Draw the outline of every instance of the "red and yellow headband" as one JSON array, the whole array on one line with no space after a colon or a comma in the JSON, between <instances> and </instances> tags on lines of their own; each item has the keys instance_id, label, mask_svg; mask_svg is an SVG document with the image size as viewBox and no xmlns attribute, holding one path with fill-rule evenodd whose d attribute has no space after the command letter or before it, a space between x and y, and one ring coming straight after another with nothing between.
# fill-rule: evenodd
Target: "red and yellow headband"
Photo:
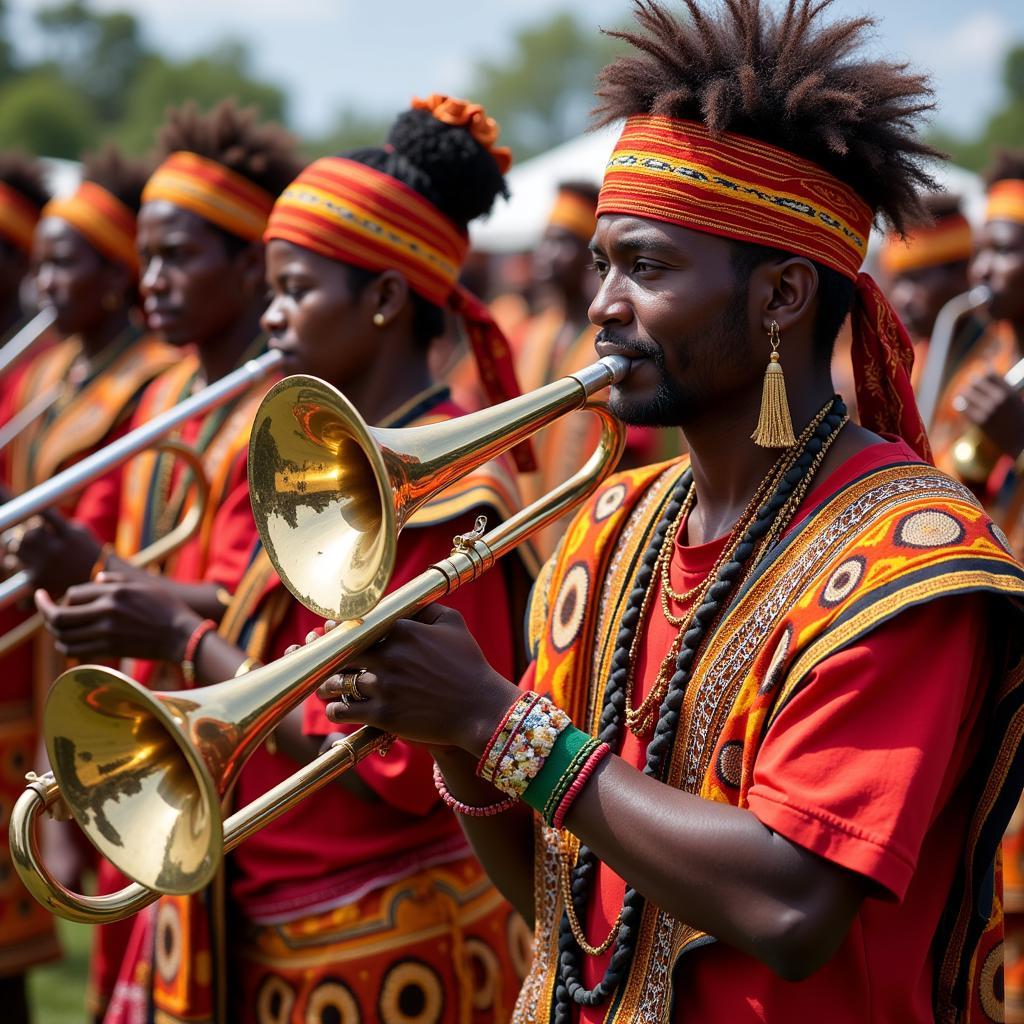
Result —
<instances>
[{"instance_id":1,"label":"red and yellow headband","mask_svg":"<svg viewBox=\"0 0 1024 1024\"><path fill-rule=\"evenodd\" d=\"M1024 224L1024 180L1012 179L1006 179L994 183L988 191L986 211L986 221L1005 220Z\"/></svg>"},{"instance_id":2,"label":"red and yellow headband","mask_svg":"<svg viewBox=\"0 0 1024 1024\"><path fill-rule=\"evenodd\" d=\"M904 239L895 234L888 235L879 256L881 267L890 277L916 270L970 260L973 248L972 230L965 216L959 213L954 213L914 231Z\"/></svg>"},{"instance_id":3,"label":"red and yellow headband","mask_svg":"<svg viewBox=\"0 0 1024 1024\"><path fill-rule=\"evenodd\" d=\"M306 248L323 256L375 272L394 269L403 273L413 291L433 304L451 309L463 318L483 386L492 401L502 401L519 393L508 345L483 303L457 283L469 245L468 236L422 195L387 174L347 158L323 157L306 168L275 203L263 237L266 242L278 239ZM532 454L522 445L513 452L521 469L532 469Z\"/></svg>"},{"instance_id":4,"label":"red and yellow headband","mask_svg":"<svg viewBox=\"0 0 1024 1024\"><path fill-rule=\"evenodd\" d=\"M40 215L39 210L27 199L14 189L0 181L0 235L27 254L31 250L33 234Z\"/></svg>"},{"instance_id":5,"label":"red and yellow headband","mask_svg":"<svg viewBox=\"0 0 1024 1024\"><path fill-rule=\"evenodd\" d=\"M106 189L93 182L84 181L72 195L51 200L43 209L41 217L55 217L65 220L107 259L122 264L134 273L138 273L138 260L135 248L136 218L133 212Z\"/></svg>"},{"instance_id":6,"label":"red and yellow headband","mask_svg":"<svg viewBox=\"0 0 1024 1024\"><path fill-rule=\"evenodd\" d=\"M871 208L848 186L816 164L766 143L733 133L712 134L702 123L647 114L629 118L609 161L598 203L598 214L628 214L744 242L777 248L818 262L857 282L856 300L852 313L854 340L853 357L861 422L873 431L900 435L927 459L931 453L909 381L914 351L904 328L873 280L859 271L865 257L873 216Z\"/></svg>"},{"instance_id":7,"label":"red and yellow headband","mask_svg":"<svg viewBox=\"0 0 1024 1024\"><path fill-rule=\"evenodd\" d=\"M549 226L560 227L579 237L585 243L589 243L593 236L597 222L596 204L589 201L581 195L569 189L561 189L558 194L548 220Z\"/></svg>"},{"instance_id":8,"label":"red and yellow headband","mask_svg":"<svg viewBox=\"0 0 1024 1024\"><path fill-rule=\"evenodd\" d=\"M468 237L424 197L392 177L360 163L340 157L328 157L317 160L300 174L275 203L263 238L267 241L279 237L329 257L373 271L395 268L402 271L413 290L435 305L446 305L457 282L469 244Z\"/></svg>"},{"instance_id":9,"label":"red and yellow headband","mask_svg":"<svg viewBox=\"0 0 1024 1024\"><path fill-rule=\"evenodd\" d=\"M262 238L275 198L252 182L215 161L187 151L180 151L170 155L156 170L147 183L142 196L143 203L159 200L165 200L192 212L245 241L255 242Z\"/></svg>"}]
</instances>

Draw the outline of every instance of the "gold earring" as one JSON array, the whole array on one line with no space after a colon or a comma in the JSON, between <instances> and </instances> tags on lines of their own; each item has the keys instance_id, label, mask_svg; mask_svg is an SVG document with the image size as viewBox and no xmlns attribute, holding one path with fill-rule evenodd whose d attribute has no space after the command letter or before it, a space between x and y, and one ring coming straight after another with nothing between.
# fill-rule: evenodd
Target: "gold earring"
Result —
<instances>
[{"instance_id":1,"label":"gold earring","mask_svg":"<svg viewBox=\"0 0 1024 1024\"><path fill-rule=\"evenodd\" d=\"M770 359L764 377L761 408L756 430L751 436L756 445L767 448L788 448L796 444L785 385L785 381L778 351L780 340L778 323L773 320L770 324L770 341L772 348Z\"/></svg>"},{"instance_id":2,"label":"gold earring","mask_svg":"<svg viewBox=\"0 0 1024 1024\"><path fill-rule=\"evenodd\" d=\"M373 322L375 326L379 327L383 326L385 322L385 318L383 313L378 312L373 315Z\"/></svg>"}]
</instances>

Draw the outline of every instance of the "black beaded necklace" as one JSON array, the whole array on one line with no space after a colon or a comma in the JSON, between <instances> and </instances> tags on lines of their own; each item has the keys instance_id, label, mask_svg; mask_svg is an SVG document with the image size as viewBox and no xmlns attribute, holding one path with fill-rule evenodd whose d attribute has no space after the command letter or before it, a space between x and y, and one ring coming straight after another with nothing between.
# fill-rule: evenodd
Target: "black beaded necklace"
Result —
<instances>
[{"instance_id":1,"label":"black beaded necklace","mask_svg":"<svg viewBox=\"0 0 1024 1024\"><path fill-rule=\"evenodd\" d=\"M805 493L823 455L847 421L847 409L837 394L825 409L823 417L788 467L783 467L775 489L747 527L730 560L722 565L702 604L696 610L684 637L659 715L655 733L647 748L644 774L662 780L676 738L683 701L700 646L745 575L746 564L774 526L776 537L780 532L777 516L792 517L798 504L794 492ZM668 529L675 521L694 479L688 469L674 488L639 567L617 635L599 723L598 739L618 751L625 706L631 648L641 620L640 611L649 586L656 585L655 572ZM558 978L555 990L555 1024L570 1024L573 1004L590 1008L605 1003L625 979L634 955L645 899L635 890L627 885L614 948L604 976L593 989L585 988L581 979L581 951L565 910L560 921L558 948ZM577 920L583 921L599 860L587 846L581 845L571 877L572 900Z\"/></svg>"}]
</instances>

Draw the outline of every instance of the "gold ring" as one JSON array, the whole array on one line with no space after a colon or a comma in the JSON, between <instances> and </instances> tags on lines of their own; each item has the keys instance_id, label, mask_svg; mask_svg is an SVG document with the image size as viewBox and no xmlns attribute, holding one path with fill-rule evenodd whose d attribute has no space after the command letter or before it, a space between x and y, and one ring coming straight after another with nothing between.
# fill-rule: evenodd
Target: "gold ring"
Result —
<instances>
[{"instance_id":1,"label":"gold ring","mask_svg":"<svg viewBox=\"0 0 1024 1024\"><path fill-rule=\"evenodd\" d=\"M341 699L347 703L349 700L359 702L365 701L367 698L360 690L358 686L358 680L367 671L361 668L359 669L346 671L341 674Z\"/></svg>"}]
</instances>

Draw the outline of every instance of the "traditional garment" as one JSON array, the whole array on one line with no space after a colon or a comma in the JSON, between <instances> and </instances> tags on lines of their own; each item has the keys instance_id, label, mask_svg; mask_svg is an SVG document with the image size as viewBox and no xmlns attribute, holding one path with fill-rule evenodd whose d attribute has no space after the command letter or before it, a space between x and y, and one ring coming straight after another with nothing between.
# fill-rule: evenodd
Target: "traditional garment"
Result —
<instances>
[{"instance_id":1,"label":"traditional garment","mask_svg":"<svg viewBox=\"0 0 1024 1024\"><path fill-rule=\"evenodd\" d=\"M784 541L756 568L704 645L684 706L667 784L712 800L750 809L772 830L874 880L903 906L866 900L836 961L800 985L785 984L763 965L647 905L629 978L610 1004L580 1016L586 1021L734 1020L741 1013L771 1020L826 1019L933 1020L946 1021L1000 1019L1001 906L993 881L998 839L1020 787L1024 689L1019 650L1004 653L992 640L1013 637L1010 602L981 606L979 594L1024 596L1024 575L1007 551L1005 539L962 486L916 460L904 445L883 445L858 455L812 492ZM580 728L595 731L608 664L640 556L685 462L622 475L606 484L569 527L563 544L541 575L529 617L533 665L523 685L548 692ZM541 830L537 854L537 955L517 1006L517 1021L548 1021L553 990L560 902L556 875L558 832ZM915 663L892 675L874 656L911 643L910 654L928 655L938 628L956 627L956 609L974 622L961 647L950 645L952 687L923 694ZM987 647L978 640L990 615L990 671L972 676L969 658ZM637 670L649 686L667 643L663 635ZM904 757L908 789L901 793L900 750L918 750L930 747L921 763ZM855 698L846 715L836 707L838 683ZM592 906L587 935L601 935L604 922ZM718 548L707 544L693 561L714 563ZM819 771L818 792L803 778L804 792L792 781ZM603 963L587 963L584 983L591 984ZM855 727L873 742L850 745ZM950 851L949 835L964 835L963 846ZM615 877L602 864L602 889ZM959 603L930 604L938 597L956 597ZM612 890L603 914L622 896Z\"/></svg>"},{"instance_id":2,"label":"traditional garment","mask_svg":"<svg viewBox=\"0 0 1024 1024\"><path fill-rule=\"evenodd\" d=\"M165 1023L232 1019L248 1022L303 1022L339 1011L342 1020L398 1020L420 1001L429 1021L481 1022L507 1018L524 968L525 927L494 890L469 852L455 818L437 801L426 750L398 741L386 757L366 760L355 771L379 799L368 803L335 783L244 843L231 857L228 884L235 930L226 942L221 896L216 887L198 899L165 899L139 922L107 1024L131 1024L152 1019ZM518 503L512 474L500 463L490 463L453 486L418 512L401 536L392 588L400 585L449 552L452 534L469 527L478 511L505 518ZM220 627L221 634L261 660L280 657L288 645L301 642L322 620L291 599L259 546ZM449 602L479 627L492 663L514 671L516 640L512 593L499 569ZM290 758L263 748L245 765L234 799L242 805L296 770ZM386 426L426 425L459 415L442 388L433 388L398 411ZM326 722L321 701L310 697L304 712L312 734L345 731ZM248 500L243 488L231 500Z\"/></svg>"},{"instance_id":3,"label":"traditional garment","mask_svg":"<svg viewBox=\"0 0 1024 1024\"><path fill-rule=\"evenodd\" d=\"M114 440L124 430L144 386L173 360L167 346L133 329L111 344L90 366L87 374L69 387L68 373L82 350L77 338L63 341L41 352L36 351L11 372L0 400L0 424L4 423L30 400L53 390L55 402L6 448L2 462L3 482L19 494ZM35 764L38 751L38 698L56 675L52 647L43 636L38 644L26 642L0 660L0 805L5 811L0 816L0 974L16 973L59 954L52 915L24 892L9 860L7 813L24 789L24 773ZM27 613L13 605L0 611L0 631L6 632L24 620ZM74 512L74 499L64 505L65 512Z\"/></svg>"}]
</instances>

